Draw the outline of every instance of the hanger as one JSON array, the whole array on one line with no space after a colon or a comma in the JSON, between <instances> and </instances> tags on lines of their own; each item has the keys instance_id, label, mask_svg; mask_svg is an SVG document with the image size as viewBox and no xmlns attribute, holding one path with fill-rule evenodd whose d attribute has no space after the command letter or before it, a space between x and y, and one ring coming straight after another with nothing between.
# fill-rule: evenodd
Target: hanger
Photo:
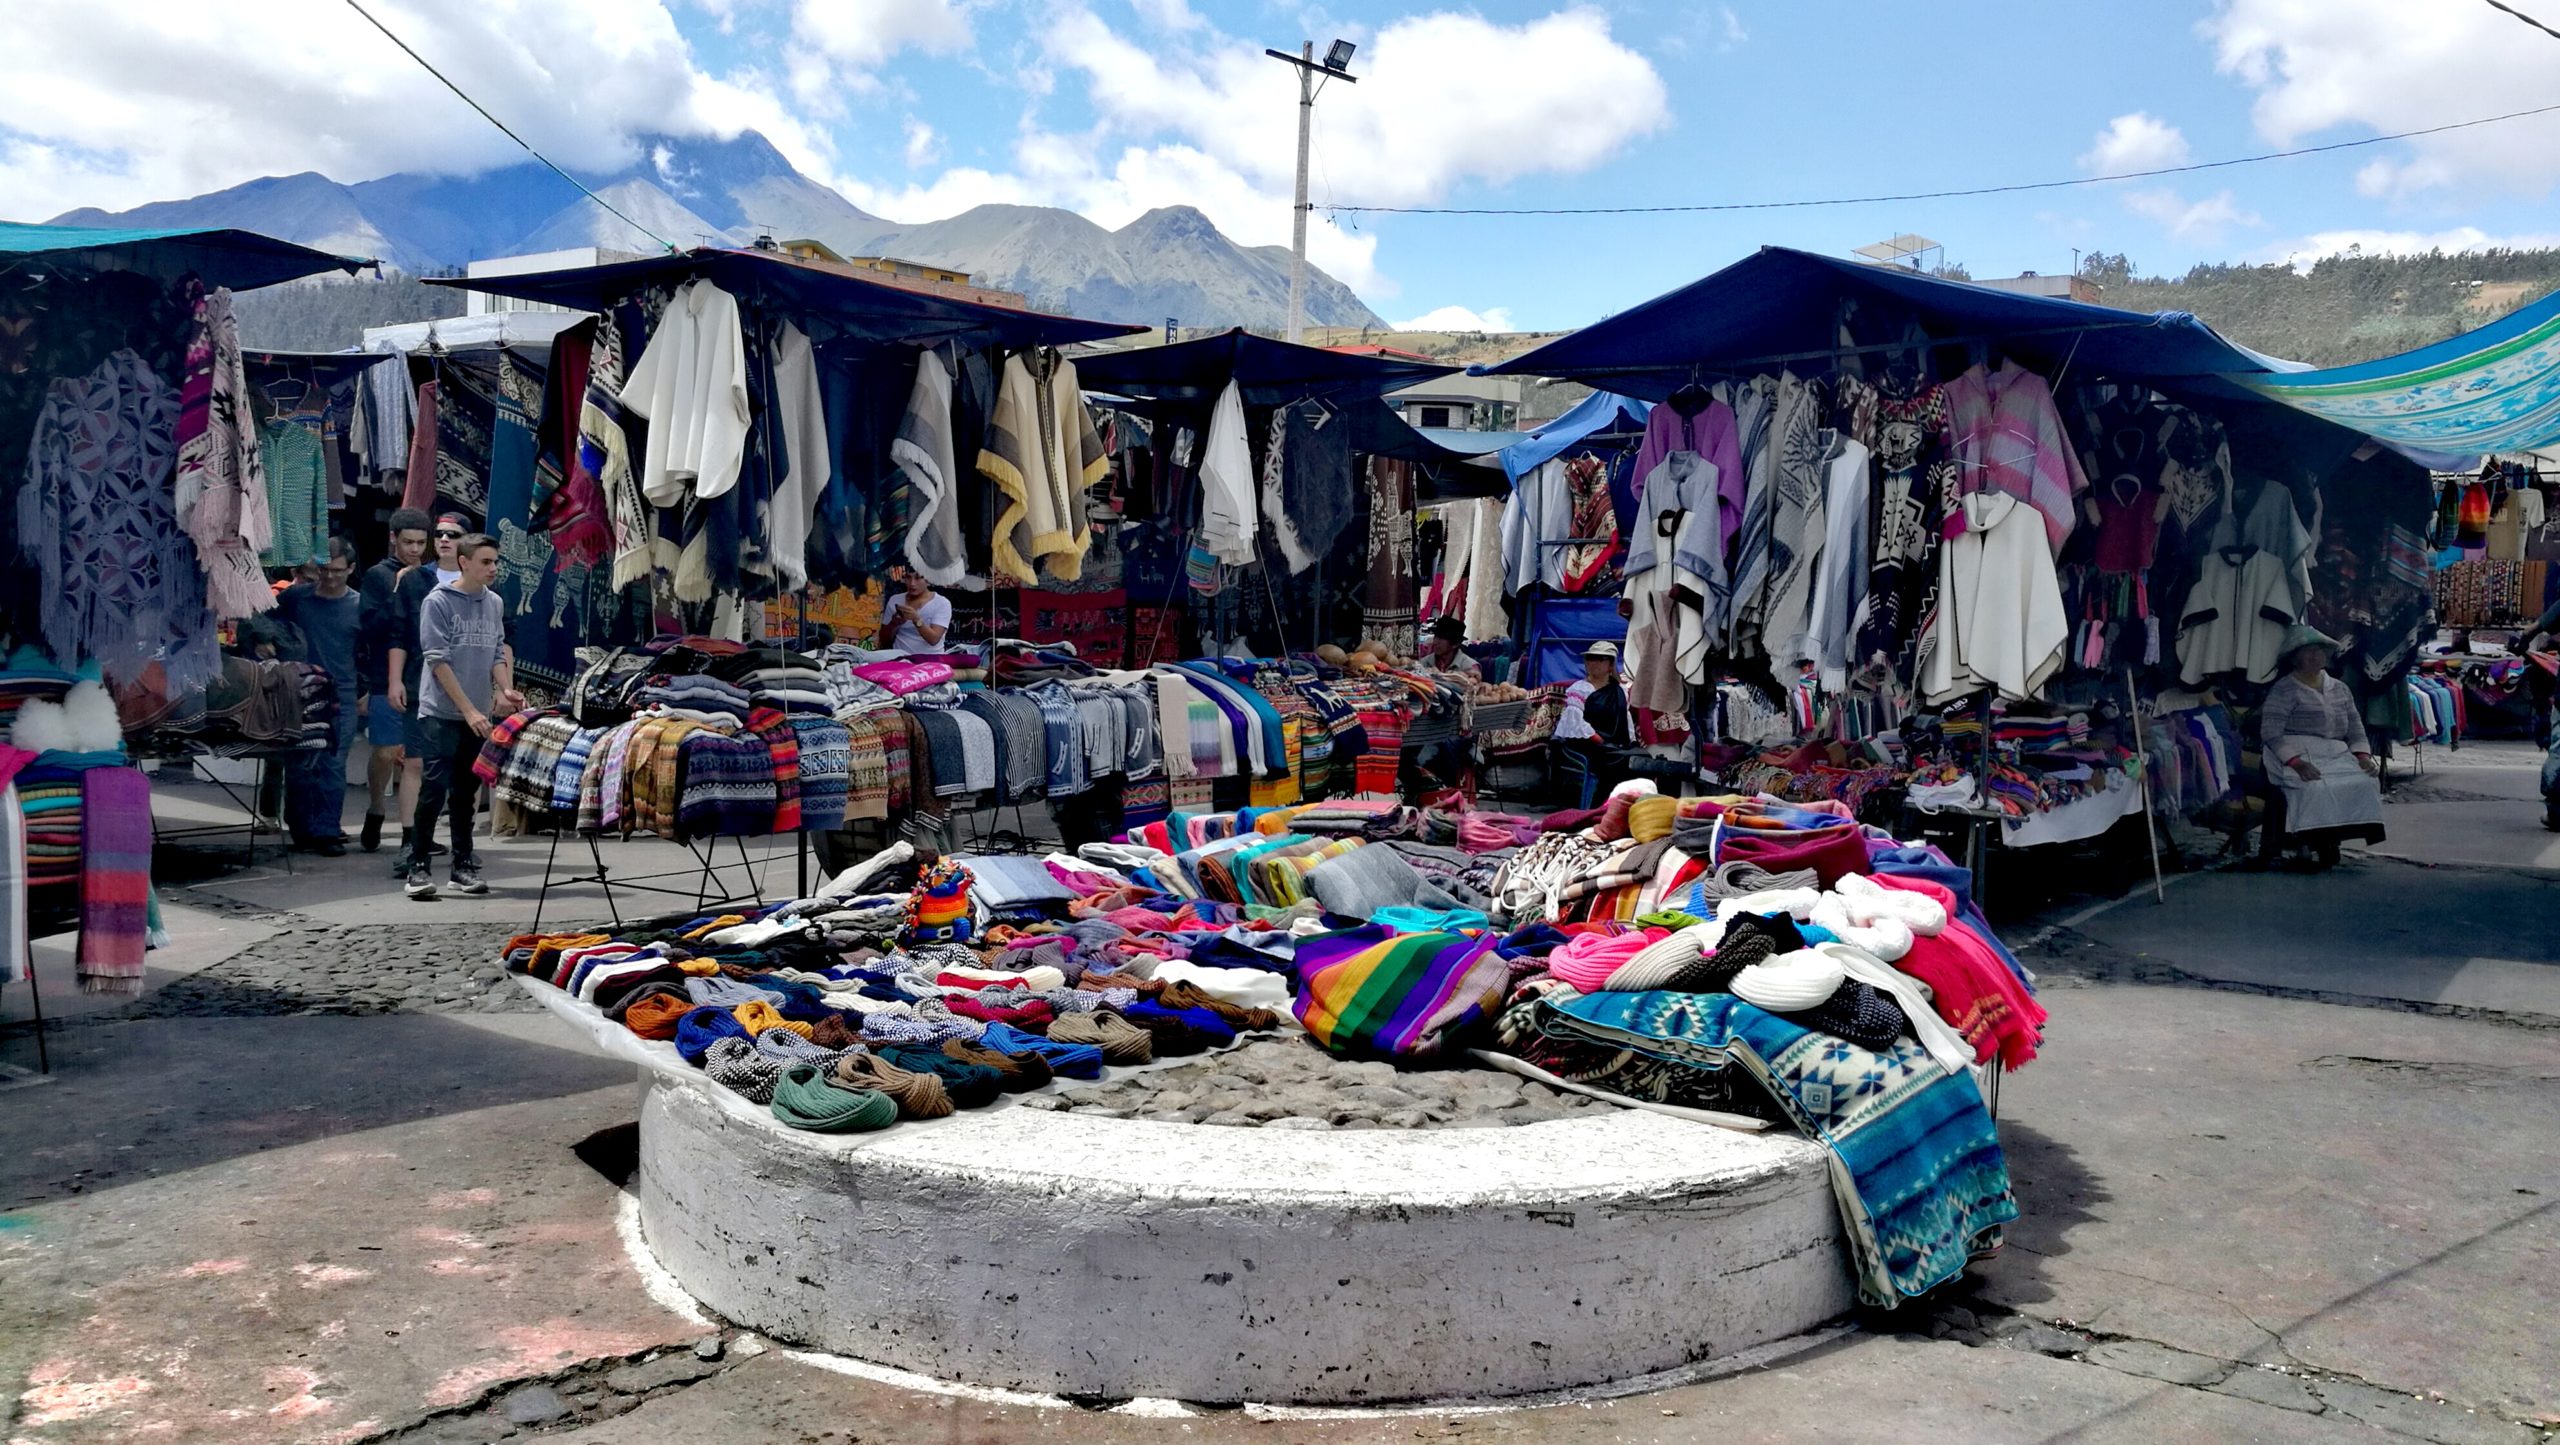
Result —
<instances>
[{"instance_id":1,"label":"hanger","mask_svg":"<svg viewBox=\"0 0 2560 1445\"><path fill-rule=\"evenodd\" d=\"M1701 382L1698 367L1693 365L1691 377L1688 382L1670 394L1665 403L1684 418L1694 417L1705 410L1713 400L1712 393Z\"/></svg>"}]
</instances>

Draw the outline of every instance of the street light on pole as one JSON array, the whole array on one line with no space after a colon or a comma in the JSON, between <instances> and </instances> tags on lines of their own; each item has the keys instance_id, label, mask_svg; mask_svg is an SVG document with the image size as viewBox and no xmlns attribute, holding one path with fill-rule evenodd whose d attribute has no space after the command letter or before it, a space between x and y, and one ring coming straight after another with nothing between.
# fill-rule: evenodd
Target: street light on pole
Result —
<instances>
[{"instance_id":1,"label":"street light on pole","mask_svg":"<svg viewBox=\"0 0 2560 1445\"><path fill-rule=\"evenodd\" d=\"M1347 68L1357 45L1336 37L1321 64L1317 62L1311 40L1296 54L1268 48L1265 53L1298 69L1301 86L1294 197L1292 254L1286 336L1291 343L1301 340L1303 330L1306 259L1306 235L1310 206L1308 194L1309 160L1313 106L1321 78L1339 78L1348 83L1357 83Z\"/></svg>"}]
</instances>

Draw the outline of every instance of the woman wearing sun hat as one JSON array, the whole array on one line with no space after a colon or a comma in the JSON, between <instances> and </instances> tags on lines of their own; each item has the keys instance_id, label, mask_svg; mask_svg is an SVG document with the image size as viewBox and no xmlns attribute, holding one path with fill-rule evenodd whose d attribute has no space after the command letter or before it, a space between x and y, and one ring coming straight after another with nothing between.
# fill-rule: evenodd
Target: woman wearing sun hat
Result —
<instances>
[{"instance_id":1,"label":"woman wearing sun hat","mask_svg":"<svg viewBox=\"0 0 2560 1445\"><path fill-rule=\"evenodd\" d=\"M2264 767L2276 790L2258 860L2263 867L2280 844L2311 846L2323 868L2336 864L2341 844L2353 838L2375 843L2384 839L2377 765L2356 702L2346 685L2326 671L2338 644L2308 625L2296 624L2284 636L2280 650L2281 675L2272 685L2259 715Z\"/></svg>"}]
</instances>

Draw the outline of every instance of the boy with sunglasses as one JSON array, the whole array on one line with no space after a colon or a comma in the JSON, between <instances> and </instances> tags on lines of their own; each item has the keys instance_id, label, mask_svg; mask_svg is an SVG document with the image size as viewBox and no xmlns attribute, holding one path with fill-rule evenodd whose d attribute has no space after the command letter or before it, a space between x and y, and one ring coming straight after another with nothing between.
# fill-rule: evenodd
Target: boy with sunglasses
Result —
<instances>
[{"instance_id":1,"label":"boy with sunglasses","mask_svg":"<svg viewBox=\"0 0 2560 1445\"><path fill-rule=\"evenodd\" d=\"M388 653L387 680L393 704L403 719L403 762L398 792L400 817L404 827L403 847L391 873L404 880L415 839L413 818L422 776L422 760L430 743L420 729L418 706L424 669L419 639L420 612L425 600L440 584L461 582L462 574L456 548L469 530L462 516L448 512L433 519L433 565L423 561L401 572L395 591L394 641ZM429 844L432 854L445 851L441 846Z\"/></svg>"}]
</instances>

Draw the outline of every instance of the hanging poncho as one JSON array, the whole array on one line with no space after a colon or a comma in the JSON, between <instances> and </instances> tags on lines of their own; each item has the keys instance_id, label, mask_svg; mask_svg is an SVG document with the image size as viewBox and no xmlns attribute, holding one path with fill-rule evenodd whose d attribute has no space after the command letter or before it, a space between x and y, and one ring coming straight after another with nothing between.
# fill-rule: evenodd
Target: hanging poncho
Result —
<instances>
[{"instance_id":1,"label":"hanging poncho","mask_svg":"<svg viewBox=\"0 0 2560 1445\"><path fill-rule=\"evenodd\" d=\"M639 475L641 493L655 506L671 506L689 496L709 501L735 487L743 459L750 415L740 319L735 300L707 280L696 279L677 290L619 395L624 408L651 421Z\"/></svg>"},{"instance_id":2,"label":"hanging poncho","mask_svg":"<svg viewBox=\"0 0 2560 1445\"><path fill-rule=\"evenodd\" d=\"M25 483L17 497L19 547L37 566L41 581L42 630L48 650L67 667L94 656L117 681L130 680L161 655L173 692L215 677L220 663L196 545L179 527L169 492L179 400L132 350L118 350L86 376L53 381L29 445Z\"/></svg>"},{"instance_id":3,"label":"hanging poncho","mask_svg":"<svg viewBox=\"0 0 2560 1445\"><path fill-rule=\"evenodd\" d=\"M1038 586L1037 565L1045 559L1059 580L1076 581L1091 539L1081 495L1107 471L1108 458L1084 404L1073 363L1045 350L1008 357L978 469L993 481L1005 500L992 537L994 571L1021 586Z\"/></svg>"},{"instance_id":4,"label":"hanging poncho","mask_svg":"<svg viewBox=\"0 0 2560 1445\"><path fill-rule=\"evenodd\" d=\"M958 475L953 433L954 382L949 365L939 352L927 351L920 355L914 389L889 453L911 488L913 510L903 537L906 562L937 587L970 587L979 585L968 574L961 535L956 482Z\"/></svg>"}]
</instances>

